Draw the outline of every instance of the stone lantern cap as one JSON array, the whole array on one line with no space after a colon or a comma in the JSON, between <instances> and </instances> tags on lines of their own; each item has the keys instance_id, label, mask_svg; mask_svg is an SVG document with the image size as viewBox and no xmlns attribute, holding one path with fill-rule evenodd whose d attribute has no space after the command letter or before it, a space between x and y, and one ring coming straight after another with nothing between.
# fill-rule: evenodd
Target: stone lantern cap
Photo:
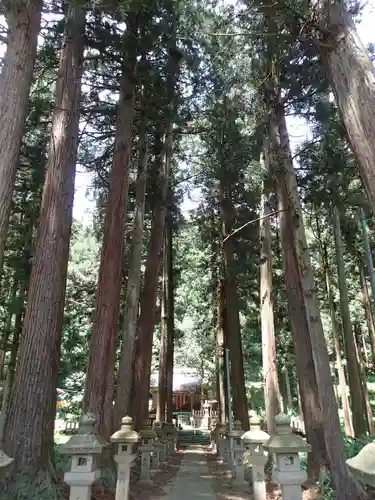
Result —
<instances>
[{"instance_id":1,"label":"stone lantern cap","mask_svg":"<svg viewBox=\"0 0 375 500\"><path fill-rule=\"evenodd\" d=\"M270 435L261 429L262 420L260 416L255 415L250 418L250 430L245 433L242 437L244 441L245 445L264 445L270 439Z\"/></svg>"},{"instance_id":2,"label":"stone lantern cap","mask_svg":"<svg viewBox=\"0 0 375 500\"><path fill-rule=\"evenodd\" d=\"M11 466L14 461L14 459L7 456L5 452L2 450L0 450L0 470L6 469L7 468Z\"/></svg>"},{"instance_id":3,"label":"stone lantern cap","mask_svg":"<svg viewBox=\"0 0 375 500\"><path fill-rule=\"evenodd\" d=\"M166 434L168 436L172 435L175 427L173 423L169 422L163 422L162 425L162 429Z\"/></svg>"},{"instance_id":4,"label":"stone lantern cap","mask_svg":"<svg viewBox=\"0 0 375 500\"><path fill-rule=\"evenodd\" d=\"M229 431L228 433L228 437L231 438L240 438L243 436L244 432L242 429L242 425L240 421L238 420L234 422L232 431Z\"/></svg>"},{"instance_id":5,"label":"stone lantern cap","mask_svg":"<svg viewBox=\"0 0 375 500\"><path fill-rule=\"evenodd\" d=\"M375 485L375 443L371 443L367 445L354 457L346 460L347 465L351 474L358 480L362 483L374 487Z\"/></svg>"},{"instance_id":6,"label":"stone lantern cap","mask_svg":"<svg viewBox=\"0 0 375 500\"><path fill-rule=\"evenodd\" d=\"M96 433L94 427L97 421L97 417L93 414L87 413L80 418L78 433L70 438L68 442L61 446L61 453L69 455L80 455L84 454L91 455L100 454L103 448L109 444Z\"/></svg>"},{"instance_id":7,"label":"stone lantern cap","mask_svg":"<svg viewBox=\"0 0 375 500\"><path fill-rule=\"evenodd\" d=\"M215 425L215 430L219 431L223 431L226 430L226 424L219 422L218 421Z\"/></svg>"},{"instance_id":8,"label":"stone lantern cap","mask_svg":"<svg viewBox=\"0 0 375 500\"><path fill-rule=\"evenodd\" d=\"M121 424L121 428L117 431L109 438L112 443L117 443L132 444L137 443L140 439L139 435L132 427L132 418L129 416L127 416L122 419Z\"/></svg>"},{"instance_id":9,"label":"stone lantern cap","mask_svg":"<svg viewBox=\"0 0 375 500\"><path fill-rule=\"evenodd\" d=\"M164 434L162 428L161 423L157 421L155 421L153 425L153 429L156 434L157 437L159 438L163 437Z\"/></svg>"},{"instance_id":10,"label":"stone lantern cap","mask_svg":"<svg viewBox=\"0 0 375 500\"><path fill-rule=\"evenodd\" d=\"M262 419L260 416L256 415L252 415L250 418L250 428L257 429L261 429L262 423Z\"/></svg>"},{"instance_id":11,"label":"stone lantern cap","mask_svg":"<svg viewBox=\"0 0 375 500\"><path fill-rule=\"evenodd\" d=\"M170 429L174 428L174 424L171 422L163 422L162 425L162 427L169 429Z\"/></svg>"},{"instance_id":12,"label":"stone lantern cap","mask_svg":"<svg viewBox=\"0 0 375 500\"><path fill-rule=\"evenodd\" d=\"M139 435L142 440L145 439L155 439L157 436L156 432L152 429L149 423L148 419L143 422L143 423L140 430Z\"/></svg>"},{"instance_id":13,"label":"stone lantern cap","mask_svg":"<svg viewBox=\"0 0 375 500\"><path fill-rule=\"evenodd\" d=\"M301 436L294 434L290 426L291 420L289 416L281 413L275 417L276 429L276 434L269 439L265 445L265 448L272 452L278 454L289 453L310 452L311 447Z\"/></svg>"}]
</instances>

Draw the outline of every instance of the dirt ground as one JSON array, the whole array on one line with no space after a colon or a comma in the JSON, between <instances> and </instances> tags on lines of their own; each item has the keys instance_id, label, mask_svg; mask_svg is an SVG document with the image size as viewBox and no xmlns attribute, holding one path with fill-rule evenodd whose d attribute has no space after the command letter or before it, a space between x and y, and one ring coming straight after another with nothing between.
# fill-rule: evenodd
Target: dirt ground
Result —
<instances>
[{"instance_id":1,"label":"dirt ground","mask_svg":"<svg viewBox=\"0 0 375 500\"><path fill-rule=\"evenodd\" d=\"M131 471L129 500L145 500L156 499L164 496L169 485L173 480L179 469L183 456L183 452L179 450L172 456L171 456L167 464L159 471L152 475L152 484L150 487L142 486L138 483L139 473L139 467L134 466ZM108 489L99 484L94 486L93 488L91 500L115 500L115 490ZM65 500L69 500L69 487L64 483L60 485L62 496Z\"/></svg>"}]
</instances>

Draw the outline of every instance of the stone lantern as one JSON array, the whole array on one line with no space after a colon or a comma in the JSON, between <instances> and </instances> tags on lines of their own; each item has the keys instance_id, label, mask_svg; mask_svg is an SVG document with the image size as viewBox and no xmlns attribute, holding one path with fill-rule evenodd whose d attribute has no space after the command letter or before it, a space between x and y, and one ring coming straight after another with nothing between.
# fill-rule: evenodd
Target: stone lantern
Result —
<instances>
[{"instance_id":1,"label":"stone lantern","mask_svg":"<svg viewBox=\"0 0 375 500\"><path fill-rule=\"evenodd\" d=\"M250 420L250 430L243 435L243 439L245 447L248 452L252 466L252 471L253 493L254 500L266 500L266 491L265 468L268 458L265 452L264 447L265 443L267 443L270 438L269 434L268 434L261 429L261 418L257 416L253 416Z\"/></svg>"},{"instance_id":2,"label":"stone lantern","mask_svg":"<svg viewBox=\"0 0 375 500\"><path fill-rule=\"evenodd\" d=\"M118 465L116 491L116 495L115 500L128 500L129 493L130 469L135 457L133 453L133 447L141 439L138 433L132 429L132 421L131 417L127 416L122 419L121 428L111 436L110 441L115 444L117 444L117 453L114 457L114 459Z\"/></svg>"},{"instance_id":3,"label":"stone lantern","mask_svg":"<svg viewBox=\"0 0 375 500\"><path fill-rule=\"evenodd\" d=\"M205 430L211 429L210 428L210 405L207 400L203 405L203 410L204 412L201 424L201 428Z\"/></svg>"},{"instance_id":4,"label":"stone lantern","mask_svg":"<svg viewBox=\"0 0 375 500\"><path fill-rule=\"evenodd\" d=\"M228 439L232 440L233 450L233 454L232 475L234 479L236 484L241 485L245 484L244 473L244 455L245 449L242 438L244 432L242 429L242 425L240 421L235 421L232 431L228 432Z\"/></svg>"},{"instance_id":5,"label":"stone lantern","mask_svg":"<svg viewBox=\"0 0 375 500\"><path fill-rule=\"evenodd\" d=\"M153 444L154 448L153 457L154 458L153 463L153 468L159 469L161 464L165 462L165 444L163 441L164 434L163 434L160 422L155 421L153 425L153 429L156 435L156 438Z\"/></svg>"},{"instance_id":6,"label":"stone lantern","mask_svg":"<svg viewBox=\"0 0 375 500\"><path fill-rule=\"evenodd\" d=\"M147 484L151 483L150 475L151 463L151 455L154 450L153 443L156 437L156 434L149 424L149 420L148 419L143 422L139 435L141 440L141 446L139 447L139 451L141 455L141 467L140 482Z\"/></svg>"},{"instance_id":7,"label":"stone lantern","mask_svg":"<svg viewBox=\"0 0 375 500\"><path fill-rule=\"evenodd\" d=\"M108 443L95 433L94 427L97 421L97 417L89 413L82 416L80 420L78 433L72 436L67 443L61 446L61 453L72 457L71 470L64 474L64 482L70 486L70 500L91 500L92 485L100 476L100 472L99 459L104 447L108 446Z\"/></svg>"},{"instance_id":8,"label":"stone lantern","mask_svg":"<svg viewBox=\"0 0 375 500\"><path fill-rule=\"evenodd\" d=\"M375 487L375 442L367 444L355 457L346 460L346 463L351 474L357 480L363 484L368 486Z\"/></svg>"},{"instance_id":9,"label":"stone lantern","mask_svg":"<svg viewBox=\"0 0 375 500\"><path fill-rule=\"evenodd\" d=\"M9 476L10 473L12 469L12 465L14 461L14 459L7 456L5 452L2 450L0 450L0 480L2 480Z\"/></svg>"},{"instance_id":10,"label":"stone lantern","mask_svg":"<svg viewBox=\"0 0 375 500\"><path fill-rule=\"evenodd\" d=\"M225 441L224 437L226 430L226 424L218 422L215 427L215 437L217 454L217 458L220 463L224 461L223 460Z\"/></svg>"},{"instance_id":11,"label":"stone lantern","mask_svg":"<svg viewBox=\"0 0 375 500\"><path fill-rule=\"evenodd\" d=\"M226 424L224 429L221 433L222 454L223 460L222 458L222 463L228 465L232 465L230 464L231 460L231 451L230 440L228 437L228 424Z\"/></svg>"},{"instance_id":12,"label":"stone lantern","mask_svg":"<svg viewBox=\"0 0 375 500\"><path fill-rule=\"evenodd\" d=\"M159 448L159 458L160 464L166 463L167 459L167 444L166 435L164 431L160 422L155 421L153 425L154 432L156 433L158 446Z\"/></svg>"},{"instance_id":13,"label":"stone lantern","mask_svg":"<svg viewBox=\"0 0 375 500\"><path fill-rule=\"evenodd\" d=\"M165 434L165 438L167 442L167 455L167 459L171 453L173 453L175 437L174 432L174 427L173 423L169 422L163 422L162 426L162 430L163 428Z\"/></svg>"},{"instance_id":14,"label":"stone lantern","mask_svg":"<svg viewBox=\"0 0 375 500\"><path fill-rule=\"evenodd\" d=\"M307 475L305 471L301 470L299 453L311 451L311 446L305 442L303 438L293 433L290 425L291 421L290 417L282 413L275 417L276 430L276 434L270 438L265 447L271 453L275 454L276 460L276 467L273 473L276 481L280 484L282 492L282 497L291 500L302 500L302 493L301 486L307 480Z\"/></svg>"}]
</instances>

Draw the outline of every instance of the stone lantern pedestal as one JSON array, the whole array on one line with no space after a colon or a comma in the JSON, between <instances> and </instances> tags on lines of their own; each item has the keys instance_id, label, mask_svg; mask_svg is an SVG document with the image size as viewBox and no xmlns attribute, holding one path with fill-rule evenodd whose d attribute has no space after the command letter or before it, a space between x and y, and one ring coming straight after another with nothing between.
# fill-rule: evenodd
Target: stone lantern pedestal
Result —
<instances>
[{"instance_id":1,"label":"stone lantern pedestal","mask_svg":"<svg viewBox=\"0 0 375 500\"><path fill-rule=\"evenodd\" d=\"M365 485L375 488L375 442L367 444L355 457L346 460L347 466L351 475L355 477L356 480Z\"/></svg>"},{"instance_id":2,"label":"stone lantern pedestal","mask_svg":"<svg viewBox=\"0 0 375 500\"><path fill-rule=\"evenodd\" d=\"M132 429L132 418L128 416L123 418L121 428L111 436L110 441L115 444L117 444L117 454L113 457L118 466L115 500L128 500L129 494L130 472L131 466L135 458L133 451L133 447L140 439L139 434Z\"/></svg>"},{"instance_id":3,"label":"stone lantern pedestal","mask_svg":"<svg viewBox=\"0 0 375 500\"><path fill-rule=\"evenodd\" d=\"M64 474L64 482L70 486L70 500L91 500L92 485L100 476L99 458L103 448L109 444L94 432L94 426L97 420L96 416L91 414L85 414L80 420L78 434L72 436L66 444L61 446L61 453L72 457L71 470Z\"/></svg>"},{"instance_id":4,"label":"stone lantern pedestal","mask_svg":"<svg viewBox=\"0 0 375 500\"><path fill-rule=\"evenodd\" d=\"M244 433L240 420L239 421L234 422L234 429L230 432L228 432L228 438L232 440L233 446L233 454L232 475L234 482L238 485L242 485L246 484L244 477L244 455L245 449L242 437Z\"/></svg>"},{"instance_id":5,"label":"stone lantern pedestal","mask_svg":"<svg viewBox=\"0 0 375 500\"><path fill-rule=\"evenodd\" d=\"M148 419L143 424L139 433L141 441L141 446L139 447L139 451L141 455L141 468L140 481L144 484L151 484L152 482L150 477L151 463L151 457L154 450L153 444L156 437L156 433L151 428Z\"/></svg>"},{"instance_id":6,"label":"stone lantern pedestal","mask_svg":"<svg viewBox=\"0 0 375 500\"><path fill-rule=\"evenodd\" d=\"M254 500L266 500L266 488L265 467L268 458L264 450L264 446L270 437L267 433L261 430L261 419L257 416L253 416L250 420L250 430L243 435L243 439L245 447L248 452L252 466L252 471L253 493Z\"/></svg>"},{"instance_id":7,"label":"stone lantern pedestal","mask_svg":"<svg viewBox=\"0 0 375 500\"><path fill-rule=\"evenodd\" d=\"M289 500L302 500L302 491L301 486L307 480L307 475L305 471L301 470L299 453L304 452L310 452L311 446L304 441L303 438L293 433L290 425L291 421L289 416L282 413L275 417L276 429L276 434L270 438L265 447L271 453L275 453L276 463L276 467L274 471L274 478L280 485L282 492L282 497Z\"/></svg>"}]
</instances>

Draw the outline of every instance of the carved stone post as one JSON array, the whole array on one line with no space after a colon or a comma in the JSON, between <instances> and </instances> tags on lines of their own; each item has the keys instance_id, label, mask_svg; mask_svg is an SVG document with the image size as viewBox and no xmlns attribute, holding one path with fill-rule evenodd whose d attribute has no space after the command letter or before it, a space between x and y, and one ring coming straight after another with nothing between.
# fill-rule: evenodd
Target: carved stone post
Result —
<instances>
[{"instance_id":1,"label":"carved stone post","mask_svg":"<svg viewBox=\"0 0 375 500\"><path fill-rule=\"evenodd\" d=\"M255 500L266 500L265 464L267 463L267 455L266 455L263 447L270 437L267 433L261 430L261 419L257 416L253 416L250 420L250 430L243 435L243 438L246 449L248 451L252 466L253 496Z\"/></svg>"},{"instance_id":2,"label":"carved stone post","mask_svg":"<svg viewBox=\"0 0 375 500\"><path fill-rule=\"evenodd\" d=\"M244 455L245 449L242 437L244 433L242 426L240 421L234 421L234 430L228 433L228 438L233 439L233 456L234 460L233 464L232 475L234 482L238 485L242 485L246 483L244 477Z\"/></svg>"},{"instance_id":3,"label":"carved stone post","mask_svg":"<svg viewBox=\"0 0 375 500\"><path fill-rule=\"evenodd\" d=\"M61 453L72 457L71 470L64 474L64 482L70 486L70 500L91 500L92 485L100 476L99 458L103 448L109 444L94 432L94 426L97 420L96 416L92 414L85 414L80 420L78 434L72 436L66 444L61 446Z\"/></svg>"},{"instance_id":4,"label":"carved stone post","mask_svg":"<svg viewBox=\"0 0 375 500\"><path fill-rule=\"evenodd\" d=\"M151 456L154 450L153 445L154 440L156 436L155 432L151 428L147 419L143 424L139 433L141 441L141 447L140 445L139 450L141 457L141 467L140 482L144 484L148 484L152 483L150 476L151 464Z\"/></svg>"},{"instance_id":5,"label":"carved stone post","mask_svg":"<svg viewBox=\"0 0 375 500\"><path fill-rule=\"evenodd\" d=\"M121 428L111 436L110 441L118 445L117 453L114 458L118 465L117 476L116 493L115 500L128 500L129 495L130 469L135 458L135 454L133 454L133 447L140 439L139 434L132 429L132 418L128 416L123 418Z\"/></svg>"},{"instance_id":6,"label":"carved stone post","mask_svg":"<svg viewBox=\"0 0 375 500\"><path fill-rule=\"evenodd\" d=\"M302 500L302 491L301 487L307 478L306 472L301 469L299 453L304 452L310 452L311 446L305 442L303 438L293 433L290 426L291 420L289 416L282 413L275 417L276 429L276 434L270 438L264 447L276 455L276 468L274 471L274 478L280 485L282 493L282 498L286 500Z\"/></svg>"}]
</instances>

